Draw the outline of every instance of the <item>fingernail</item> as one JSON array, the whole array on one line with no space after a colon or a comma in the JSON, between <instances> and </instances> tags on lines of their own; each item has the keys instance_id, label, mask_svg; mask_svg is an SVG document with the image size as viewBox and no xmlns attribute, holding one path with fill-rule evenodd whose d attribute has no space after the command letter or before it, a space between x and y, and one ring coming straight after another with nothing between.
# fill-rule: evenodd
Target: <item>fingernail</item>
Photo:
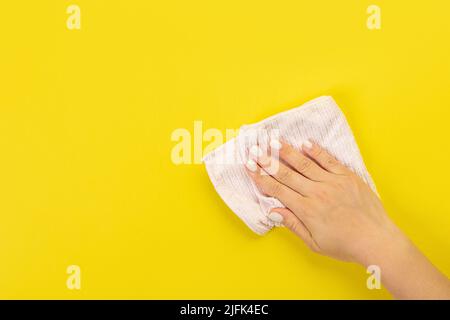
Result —
<instances>
[{"instance_id":1,"label":"fingernail","mask_svg":"<svg viewBox=\"0 0 450 320\"><path fill-rule=\"evenodd\" d=\"M250 154L251 154L256 157L259 157L263 155L261 154L263 154L261 149L256 145L255 145L250 148Z\"/></svg>"},{"instance_id":2,"label":"fingernail","mask_svg":"<svg viewBox=\"0 0 450 320\"><path fill-rule=\"evenodd\" d=\"M246 165L247 169L253 172L255 172L257 168L256 162L250 159L250 160L247 161Z\"/></svg>"},{"instance_id":3,"label":"fingernail","mask_svg":"<svg viewBox=\"0 0 450 320\"><path fill-rule=\"evenodd\" d=\"M270 167L271 162L270 158L266 156L262 156L258 158L258 161L259 165L263 167L264 168L268 167L269 165Z\"/></svg>"},{"instance_id":4,"label":"fingernail","mask_svg":"<svg viewBox=\"0 0 450 320\"><path fill-rule=\"evenodd\" d=\"M277 223L281 223L283 220L283 216L277 212L273 211L269 213L268 218L273 222Z\"/></svg>"},{"instance_id":5,"label":"fingernail","mask_svg":"<svg viewBox=\"0 0 450 320\"><path fill-rule=\"evenodd\" d=\"M273 149L280 150L282 146L280 141L276 139L272 139L270 142L270 147Z\"/></svg>"},{"instance_id":6,"label":"fingernail","mask_svg":"<svg viewBox=\"0 0 450 320\"><path fill-rule=\"evenodd\" d=\"M312 144L309 140L305 140L302 144L302 150L303 148L310 149L311 149L312 145Z\"/></svg>"}]
</instances>

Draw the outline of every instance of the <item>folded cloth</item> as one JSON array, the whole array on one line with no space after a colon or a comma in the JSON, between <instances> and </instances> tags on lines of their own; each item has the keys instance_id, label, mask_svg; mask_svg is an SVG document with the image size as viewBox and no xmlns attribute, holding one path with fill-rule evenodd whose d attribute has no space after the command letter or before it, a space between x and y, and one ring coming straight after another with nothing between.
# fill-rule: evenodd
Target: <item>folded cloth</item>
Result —
<instances>
[{"instance_id":1,"label":"folded cloth","mask_svg":"<svg viewBox=\"0 0 450 320\"><path fill-rule=\"evenodd\" d=\"M248 225L255 233L262 235L277 225L268 218L271 208L284 207L277 199L263 195L257 188L246 172L245 165L249 157L249 149L255 145L259 145L264 151L264 146L268 146L273 136L280 138L296 148L300 149L302 142L309 139L317 143L356 173L376 192L376 188L372 179L366 168L351 130L344 115L331 96L322 96L306 103L299 107L275 115L255 124L242 126L237 137L220 146L205 156L203 160L210 178L217 192L234 213Z\"/></svg>"}]
</instances>

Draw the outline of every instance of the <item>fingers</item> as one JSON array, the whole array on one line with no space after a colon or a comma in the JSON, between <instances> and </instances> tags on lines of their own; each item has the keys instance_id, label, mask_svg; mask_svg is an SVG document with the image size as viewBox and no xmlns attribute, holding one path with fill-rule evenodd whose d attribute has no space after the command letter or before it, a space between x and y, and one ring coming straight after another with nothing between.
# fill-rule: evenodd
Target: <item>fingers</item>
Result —
<instances>
[{"instance_id":1,"label":"fingers","mask_svg":"<svg viewBox=\"0 0 450 320\"><path fill-rule=\"evenodd\" d=\"M268 174L275 178L279 182L287 186L305 196L311 193L311 190L314 186L314 182L310 180L276 159L275 157L266 155L261 152L255 158L260 167Z\"/></svg>"},{"instance_id":2,"label":"fingers","mask_svg":"<svg viewBox=\"0 0 450 320\"><path fill-rule=\"evenodd\" d=\"M312 237L311 233L304 224L291 210L284 208L276 208L272 210L270 214L269 213L269 217L273 222L282 223L286 227L299 236L312 251L318 252L319 248Z\"/></svg>"},{"instance_id":3,"label":"fingers","mask_svg":"<svg viewBox=\"0 0 450 320\"><path fill-rule=\"evenodd\" d=\"M321 147L317 144L310 141L306 141L302 146L302 150L310 157L315 161L323 168L329 172L337 174L346 174L350 172L349 169L339 162L335 157L328 153L325 149Z\"/></svg>"},{"instance_id":4,"label":"fingers","mask_svg":"<svg viewBox=\"0 0 450 320\"><path fill-rule=\"evenodd\" d=\"M281 144L281 148L279 151L279 157L283 160L298 172L311 180L316 181L325 181L329 173L321 167L311 159L292 147L292 146L286 143L282 142Z\"/></svg>"},{"instance_id":5,"label":"fingers","mask_svg":"<svg viewBox=\"0 0 450 320\"><path fill-rule=\"evenodd\" d=\"M277 198L281 202L287 207L300 214L304 211L305 198L300 194L296 192L287 186L281 183L271 176L267 174L259 167L257 163L252 160L249 160L246 165L248 174L252 179L261 192L271 197Z\"/></svg>"}]
</instances>

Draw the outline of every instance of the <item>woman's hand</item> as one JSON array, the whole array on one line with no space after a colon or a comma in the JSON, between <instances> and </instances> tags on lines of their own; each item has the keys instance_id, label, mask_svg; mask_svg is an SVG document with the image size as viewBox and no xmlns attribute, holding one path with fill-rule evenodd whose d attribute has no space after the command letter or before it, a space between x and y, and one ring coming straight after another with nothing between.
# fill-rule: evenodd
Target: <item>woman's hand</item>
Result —
<instances>
[{"instance_id":1,"label":"woman's hand","mask_svg":"<svg viewBox=\"0 0 450 320\"><path fill-rule=\"evenodd\" d=\"M415 247L388 217L379 198L361 178L339 162L325 150L316 144L309 141L305 142L300 151L285 143L273 140L270 146L277 147L279 158L255 147L251 149L251 158L246 165L248 173L263 194L278 198L287 208L274 208L268 217L275 222L281 223L301 238L311 250L337 259L359 263L365 266L375 264L381 268L383 282L397 298L417 298L424 297L441 298L450 298L450 283Z\"/></svg>"},{"instance_id":2,"label":"woman's hand","mask_svg":"<svg viewBox=\"0 0 450 320\"><path fill-rule=\"evenodd\" d=\"M316 144L308 141L303 144L301 152L284 143L279 143L279 159L267 154L262 149L257 152L253 149L253 159L259 166L254 166L252 162L247 165L250 175L263 193L278 199L288 208L278 208L273 210L269 217L276 222L281 222L300 237L308 246L313 251L342 260L363 263L366 258L367 251L375 250L380 242L393 241L401 236L400 232L387 216L381 202L378 197L363 180L339 162L325 150Z\"/></svg>"}]
</instances>

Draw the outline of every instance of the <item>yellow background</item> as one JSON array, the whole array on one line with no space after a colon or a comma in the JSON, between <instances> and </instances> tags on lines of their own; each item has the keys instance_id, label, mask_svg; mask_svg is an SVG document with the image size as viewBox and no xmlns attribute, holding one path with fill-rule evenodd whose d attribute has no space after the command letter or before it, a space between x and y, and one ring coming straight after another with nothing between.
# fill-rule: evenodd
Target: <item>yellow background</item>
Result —
<instances>
[{"instance_id":1,"label":"yellow background","mask_svg":"<svg viewBox=\"0 0 450 320\"><path fill-rule=\"evenodd\" d=\"M390 298L386 290L367 290L365 269L313 254L287 230L277 229L263 238L253 234L225 205L214 190L202 165L174 165L171 161L171 133L178 128L193 130L194 120L203 120L203 127L223 130L254 122L324 94L332 95L346 114L390 216L445 274L450 274L449 134L450 100L450 2L433 0L422 3L411 1L241 1L183 1L42 1L3 1L0 17L0 298L374 298ZM66 7L74 2L81 7L81 31L66 28ZM366 8L374 2L382 9L382 30L368 30ZM66 288L66 267L73 264L81 266L81 291Z\"/></svg>"}]
</instances>

